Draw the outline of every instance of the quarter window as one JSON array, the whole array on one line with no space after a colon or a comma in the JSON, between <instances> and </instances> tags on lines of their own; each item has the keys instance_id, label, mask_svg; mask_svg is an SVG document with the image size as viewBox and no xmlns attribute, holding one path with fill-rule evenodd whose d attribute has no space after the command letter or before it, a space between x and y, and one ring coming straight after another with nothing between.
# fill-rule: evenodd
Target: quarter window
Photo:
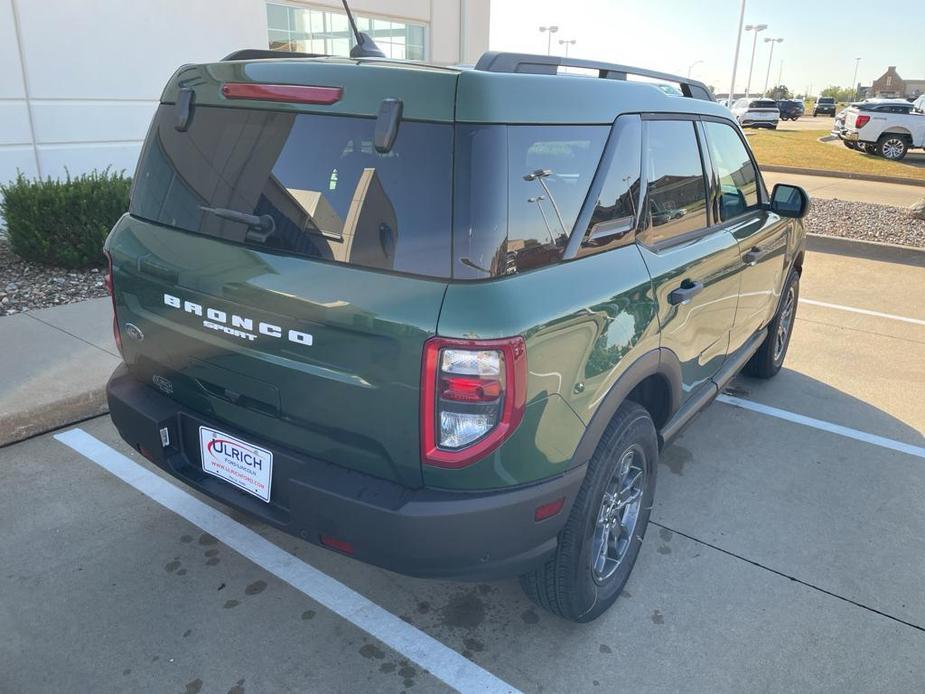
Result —
<instances>
[{"instance_id":1,"label":"quarter window","mask_svg":"<svg viewBox=\"0 0 925 694\"><path fill-rule=\"evenodd\" d=\"M649 228L645 235L646 241L653 245L707 226L707 198L704 171L693 121L654 120L647 123L647 174L648 182L647 209Z\"/></svg>"},{"instance_id":2,"label":"quarter window","mask_svg":"<svg viewBox=\"0 0 925 694\"><path fill-rule=\"evenodd\" d=\"M758 207L759 201L757 179L757 173L746 148L738 134L730 125L708 121L704 123L706 130L710 153L719 175L720 191L720 219L725 222Z\"/></svg>"}]
</instances>

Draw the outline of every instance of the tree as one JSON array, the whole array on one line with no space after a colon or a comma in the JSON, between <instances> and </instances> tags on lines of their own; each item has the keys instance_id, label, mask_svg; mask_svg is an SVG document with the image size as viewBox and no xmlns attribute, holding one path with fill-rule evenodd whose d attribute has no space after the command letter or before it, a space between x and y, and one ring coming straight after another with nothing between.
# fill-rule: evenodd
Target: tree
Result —
<instances>
[{"instance_id":1,"label":"tree","mask_svg":"<svg viewBox=\"0 0 925 694\"><path fill-rule=\"evenodd\" d=\"M768 93L769 97L775 100L780 100L792 98L792 94L786 85L776 85Z\"/></svg>"},{"instance_id":2,"label":"tree","mask_svg":"<svg viewBox=\"0 0 925 694\"><path fill-rule=\"evenodd\" d=\"M855 90L850 88L844 88L834 85L832 85L822 90L821 96L834 97L839 102L847 102L855 99Z\"/></svg>"}]
</instances>

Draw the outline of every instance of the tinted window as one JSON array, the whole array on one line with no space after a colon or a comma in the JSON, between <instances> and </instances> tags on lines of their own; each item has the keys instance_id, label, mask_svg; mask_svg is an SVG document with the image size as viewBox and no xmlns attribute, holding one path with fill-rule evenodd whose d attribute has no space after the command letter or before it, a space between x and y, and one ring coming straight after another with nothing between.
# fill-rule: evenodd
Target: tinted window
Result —
<instances>
[{"instance_id":1,"label":"tinted window","mask_svg":"<svg viewBox=\"0 0 925 694\"><path fill-rule=\"evenodd\" d=\"M825 104L830 105L835 103L835 99L832 97L822 97L818 100L820 104Z\"/></svg>"},{"instance_id":2,"label":"tinted window","mask_svg":"<svg viewBox=\"0 0 925 694\"><path fill-rule=\"evenodd\" d=\"M374 119L291 113L197 106L187 133L176 131L174 106L160 106L139 163L131 207L132 214L157 222L239 243L251 243L262 248L357 265L441 277L450 275L452 125L403 122L391 153L379 155L373 147ZM272 219L272 232L262 241L263 233L220 215L222 209Z\"/></svg>"},{"instance_id":3,"label":"tinted window","mask_svg":"<svg viewBox=\"0 0 925 694\"><path fill-rule=\"evenodd\" d=\"M757 173L746 148L736 130L726 124L714 122L704 122L711 156L718 172L721 189L720 206L720 217L724 222L757 207L759 203Z\"/></svg>"},{"instance_id":4,"label":"tinted window","mask_svg":"<svg viewBox=\"0 0 925 694\"><path fill-rule=\"evenodd\" d=\"M693 121L656 121L647 122L647 173L648 181L647 210L650 228L646 233L646 242L657 243L705 227L707 223L706 206L706 186L701 159Z\"/></svg>"},{"instance_id":5,"label":"tinted window","mask_svg":"<svg viewBox=\"0 0 925 694\"><path fill-rule=\"evenodd\" d=\"M640 189L641 157L641 122L637 116L623 116L617 122L614 133L613 155L587 230L587 236L578 255L585 255L606 250L624 243L626 239L633 238L629 232L635 229L638 213L637 209Z\"/></svg>"},{"instance_id":6,"label":"tinted window","mask_svg":"<svg viewBox=\"0 0 925 694\"><path fill-rule=\"evenodd\" d=\"M756 100L749 103L749 108L756 109L774 109L778 108L777 102L770 100Z\"/></svg>"},{"instance_id":7,"label":"tinted window","mask_svg":"<svg viewBox=\"0 0 925 694\"><path fill-rule=\"evenodd\" d=\"M605 126L488 126L459 126L457 132L453 276L459 278L487 278L541 267L559 260L586 196L600 159L609 128Z\"/></svg>"}]
</instances>

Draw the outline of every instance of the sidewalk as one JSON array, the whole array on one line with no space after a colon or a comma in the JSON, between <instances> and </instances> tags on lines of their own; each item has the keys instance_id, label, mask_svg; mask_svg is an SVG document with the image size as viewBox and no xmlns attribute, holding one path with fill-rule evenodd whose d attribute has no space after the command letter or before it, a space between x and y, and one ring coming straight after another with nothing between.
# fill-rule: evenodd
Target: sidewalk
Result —
<instances>
[{"instance_id":1,"label":"sidewalk","mask_svg":"<svg viewBox=\"0 0 925 694\"><path fill-rule=\"evenodd\" d=\"M3 347L3 358L0 362L0 445L4 445L86 417L106 412L104 387L108 377L120 361L112 334L112 312L110 298L104 297L0 318L0 343Z\"/></svg>"},{"instance_id":2,"label":"sidewalk","mask_svg":"<svg viewBox=\"0 0 925 694\"><path fill-rule=\"evenodd\" d=\"M855 202L871 203L901 207L907 207L918 200L925 198L925 187L917 186L811 175L806 175L761 171L767 187L772 188L777 183L789 183L801 186L812 197L823 199L836 199Z\"/></svg>"}]
</instances>

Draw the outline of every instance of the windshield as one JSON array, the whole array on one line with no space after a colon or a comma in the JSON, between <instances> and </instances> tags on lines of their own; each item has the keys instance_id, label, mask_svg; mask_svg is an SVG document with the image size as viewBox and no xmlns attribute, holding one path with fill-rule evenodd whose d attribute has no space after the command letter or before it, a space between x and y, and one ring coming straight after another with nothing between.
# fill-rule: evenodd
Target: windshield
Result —
<instances>
[{"instance_id":1,"label":"windshield","mask_svg":"<svg viewBox=\"0 0 925 694\"><path fill-rule=\"evenodd\" d=\"M830 105L835 103L835 101L833 97L822 97L818 100L820 104L828 104Z\"/></svg>"},{"instance_id":2,"label":"windshield","mask_svg":"<svg viewBox=\"0 0 925 694\"><path fill-rule=\"evenodd\" d=\"M130 210L137 217L234 242L254 244L266 249L349 264L443 278L450 277L453 128L450 124L403 122L391 152L379 154L373 146L375 119L293 113L248 109L197 106L187 132L177 131L174 106L160 105L139 162Z\"/></svg>"}]
</instances>

